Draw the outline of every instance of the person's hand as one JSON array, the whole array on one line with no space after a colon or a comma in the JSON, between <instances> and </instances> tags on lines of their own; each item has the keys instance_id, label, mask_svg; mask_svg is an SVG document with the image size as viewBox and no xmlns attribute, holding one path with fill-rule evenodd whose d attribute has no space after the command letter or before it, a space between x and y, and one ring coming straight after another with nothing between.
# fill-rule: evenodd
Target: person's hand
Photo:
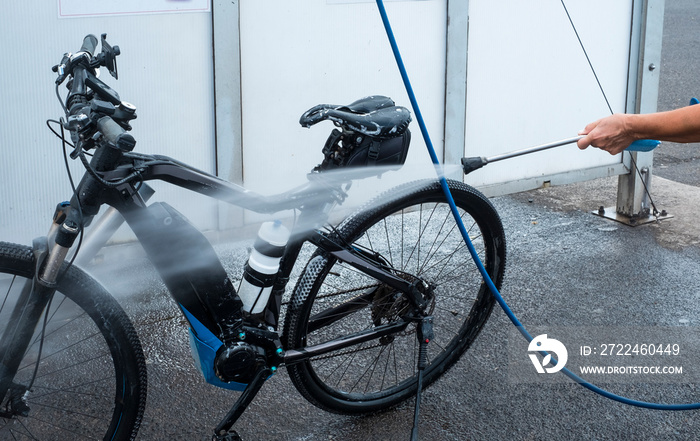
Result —
<instances>
[{"instance_id":1,"label":"person's hand","mask_svg":"<svg viewBox=\"0 0 700 441\"><path fill-rule=\"evenodd\" d=\"M637 139L633 136L628 127L628 119L630 115L622 114L616 114L611 116L601 119L587 125L578 135L586 135L577 142L578 147L583 150L590 146L596 147L609 152L612 156L624 150Z\"/></svg>"}]
</instances>

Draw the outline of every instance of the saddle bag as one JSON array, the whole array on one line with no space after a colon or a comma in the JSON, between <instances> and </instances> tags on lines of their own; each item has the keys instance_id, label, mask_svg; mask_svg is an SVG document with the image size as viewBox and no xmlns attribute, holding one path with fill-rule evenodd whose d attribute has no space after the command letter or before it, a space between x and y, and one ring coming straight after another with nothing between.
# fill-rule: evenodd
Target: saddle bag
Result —
<instances>
[{"instance_id":1,"label":"saddle bag","mask_svg":"<svg viewBox=\"0 0 700 441\"><path fill-rule=\"evenodd\" d=\"M309 127L325 120L331 120L339 129L334 129L327 140L322 151L324 158L321 164L314 168L315 172L328 171L344 168L366 167L368 172L362 172L359 177L384 173L388 168L395 170L399 168L405 163L409 148L411 135L408 126L411 120L410 112L404 107L396 106L392 99L384 96L376 95L366 97L345 106L322 104L313 107L302 115L299 123L304 127Z\"/></svg>"},{"instance_id":2,"label":"saddle bag","mask_svg":"<svg viewBox=\"0 0 700 441\"><path fill-rule=\"evenodd\" d=\"M322 151L324 158L322 163L316 167L315 171L326 171L346 167L371 167L375 166L383 168L377 170L378 174L385 170L387 166L397 170L404 164L407 156L411 137L410 131L406 129L401 135L391 138L385 138L381 139L359 134L352 131L334 129L327 140Z\"/></svg>"}]
</instances>

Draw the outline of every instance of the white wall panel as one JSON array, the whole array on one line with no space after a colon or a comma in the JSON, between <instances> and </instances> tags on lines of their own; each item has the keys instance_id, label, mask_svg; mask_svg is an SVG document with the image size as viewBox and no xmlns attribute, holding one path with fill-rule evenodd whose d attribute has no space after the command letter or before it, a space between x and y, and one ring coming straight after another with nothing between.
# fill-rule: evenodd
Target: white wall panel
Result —
<instances>
[{"instance_id":1,"label":"white wall panel","mask_svg":"<svg viewBox=\"0 0 700 441\"><path fill-rule=\"evenodd\" d=\"M347 104L364 96L378 94L390 96L399 104L411 108L394 60L376 5L372 3L329 4L324 0L243 0L241 4L241 42L244 179L245 185L264 193L272 193L304 182L306 173L322 160L321 148L334 126L328 121L308 129L301 128L297 122L304 111L318 103ZM442 151L444 100L446 10L446 0L389 2L386 7L437 151ZM429 159L416 122L410 124L413 135L408 164L429 164Z\"/></svg>"},{"instance_id":2,"label":"white wall panel","mask_svg":"<svg viewBox=\"0 0 700 441\"><path fill-rule=\"evenodd\" d=\"M207 171L214 171L212 51L210 13L155 14L151 15L67 19L58 19L56 1L28 0L19 2L4 2L0 20L0 50L5 61L0 72L0 151L3 157L0 175L0 188L4 208L0 214L0 239L26 243L32 238L46 233L56 203L70 198L71 194L63 164L60 143L45 127L44 120L61 117L61 109L55 97L53 65L59 62L64 51L78 51L85 34L108 33L108 41L121 47L122 54L118 59L120 79L116 82L104 71L101 78L118 90L122 99L136 104L138 117L132 124L138 151L170 155ZM194 210L186 209L191 201L166 191L164 197L191 216L203 228L215 227L214 205L197 205ZM83 171L77 162L73 168L77 180Z\"/></svg>"},{"instance_id":3,"label":"white wall panel","mask_svg":"<svg viewBox=\"0 0 700 441\"><path fill-rule=\"evenodd\" d=\"M469 13L466 136L465 156L490 156L574 136L589 122L610 113L560 1L469 0ZM627 93L632 0L570 0L565 2L614 111L624 113ZM576 170L619 164L621 159L591 148L583 154L573 145L492 164L467 176L467 182L480 187Z\"/></svg>"},{"instance_id":4,"label":"white wall panel","mask_svg":"<svg viewBox=\"0 0 700 441\"><path fill-rule=\"evenodd\" d=\"M55 1L30 0L6 4L0 17L0 49L7 60L0 74L0 150L3 155L0 184L5 209L0 214L0 240L26 241L45 233L54 205L71 197L58 141L44 128L44 120L62 115L54 96L52 67L66 50L77 50L84 34L107 32L111 43L121 46L123 55L118 58L121 80L102 77L138 108L139 118L133 122L138 151L166 154L210 172L216 171L211 13L156 14L59 19ZM241 119L242 179L247 187L265 194L283 191L304 182L306 173L322 160L321 149L333 126L328 121L306 130L298 125L299 116L308 108L319 103L345 104L367 95L380 94L394 98L398 105L410 105L374 2L311 0L242 0L234 4L241 32L224 34L240 47L240 71L231 73L237 85L240 73L240 100L232 95L232 103L241 103L240 112L229 116ZM449 50L467 50L466 111L465 156L489 156L575 135L586 123L609 113L560 1L469 0L468 48L453 47ZM389 1L386 7L437 152L442 155L445 103L447 0ZM570 0L565 1L615 112L626 111L632 0ZM507 191L520 191L519 181L574 172L579 180L590 178L588 170L608 170L607 176L622 172L620 159L592 149L583 153L570 146L493 164L470 175L466 181L484 189L514 181ZM185 199L181 190L164 190L161 195L205 229L216 228L216 205L200 195ZM433 173L418 126L414 121L412 146L403 177L410 180L418 167L426 176ZM220 139L219 159L235 157L225 154L227 139ZM240 170L232 164L219 164L219 170ZM83 171L77 162L73 168L77 179Z\"/></svg>"}]
</instances>

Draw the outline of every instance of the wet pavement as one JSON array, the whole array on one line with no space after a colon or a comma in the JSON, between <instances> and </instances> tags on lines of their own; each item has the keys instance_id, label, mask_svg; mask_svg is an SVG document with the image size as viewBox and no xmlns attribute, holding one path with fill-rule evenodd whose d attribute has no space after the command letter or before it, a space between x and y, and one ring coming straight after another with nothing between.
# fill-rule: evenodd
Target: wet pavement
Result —
<instances>
[{"instance_id":1,"label":"wet pavement","mask_svg":"<svg viewBox=\"0 0 700 441\"><path fill-rule=\"evenodd\" d=\"M700 78L697 74L700 58L697 48L700 43L700 6L693 0L667 0L665 10L663 45L658 106L659 110L664 111L688 105L691 97L700 96ZM690 185L700 186L700 174L696 172L700 164L700 144L683 144L665 143L655 151L654 164L654 173L659 176Z\"/></svg>"},{"instance_id":2,"label":"wet pavement","mask_svg":"<svg viewBox=\"0 0 700 441\"><path fill-rule=\"evenodd\" d=\"M695 161L700 152L697 146L664 145L657 150L655 175L652 191L656 205L675 216L669 220L633 228L590 214L599 206L615 205L616 178L546 189L492 199L506 227L508 258L502 294L526 327L564 326L614 328L625 324L642 328L685 327L693 339L700 323L700 224L696 215L700 200L700 173ZM509 369L509 342L517 338L505 314L497 307L470 351L445 375L424 393L421 411L420 440L488 440L591 439L680 440L697 439L700 428L698 411L674 412L636 408L601 397L568 380L548 383L523 383ZM213 427L239 395L205 384L191 359L186 327L173 302L143 257L129 255L129 264L121 280L97 274L118 297L140 331L149 369L149 399L139 439L209 440ZM244 440L409 440L413 416L413 403L408 402L388 412L366 417L351 417L326 413L309 404L298 394L283 371L271 378L236 425ZM686 94L700 93L695 66L699 66L697 50L699 8L693 0L667 0L665 43L660 100L660 110L686 105ZM695 383L626 384L615 382L603 386L635 399L673 403L700 402L700 391ZM236 275L246 254L245 245L219 246L227 270ZM124 278L141 285L137 295ZM123 262L122 251L115 250L112 256ZM683 366L687 373L700 367Z\"/></svg>"},{"instance_id":3,"label":"wet pavement","mask_svg":"<svg viewBox=\"0 0 700 441\"><path fill-rule=\"evenodd\" d=\"M526 327L568 326L573 329L586 326L686 327L689 333L696 333L700 308L700 254L698 225L683 213L700 201L700 188L659 180L655 185L658 202L676 217L659 223L631 228L591 214L589 210L614 198L614 178L492 199L505 225L508 244L508 260L502 294ZM518 338L503 311L496 309L472 347L450 371L424 393L421 412L420 439L450 440L551 439L693 439L700 430L697 411L673 412L634 408L600 397L567 380L553 383L522 383L509 370L512 340ZM140 295L131 293L132 285L105 279L132 317L143 340L149 371L149 399L140 439L205 440L239 394L205 384L191 359L185 323L145 259L131 255L125 272L131 282L143 283ZM367 417L351 417L326 413L307 403L296 391L283 371L269 380L236 426L244 440L409 440L414 405L410 401L390 411ZM615 392L638 399L676 403L700 401L700 393L694 384L610 384ZM246 257L245 245L218 246L228 270L235 273ZM687 373L695 366L683 366Z\"/></svg>"}]
</instances>

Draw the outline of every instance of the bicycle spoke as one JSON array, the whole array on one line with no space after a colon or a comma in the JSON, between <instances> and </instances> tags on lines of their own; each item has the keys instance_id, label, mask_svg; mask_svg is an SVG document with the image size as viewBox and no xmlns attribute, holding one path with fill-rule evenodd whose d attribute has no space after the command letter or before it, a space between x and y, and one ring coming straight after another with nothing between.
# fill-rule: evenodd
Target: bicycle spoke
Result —
<instances>
[{"instance_id":1,"label":"bicycle spoke","mask_svg":"<svg viewBox=\"0 0 700 441\"><path fill-rule=\"evenodd\" d=\"M353 353L351 358L349 362L345 363L343 372L338 378L337 382L335 383L335 387L339 387L348 369L351 367L354 360L357 355L357 353ZM339 363L338 368L339 368L344 365L340 364ZM331 374L326 378L330 379Z\"/></svg>"},{"instance_id":2,"label":"bicycle spoke","mask_svg":"<svg viewBox=\"0 0 700 441\"><path fill-rule=\"evenodd\" d=\"M441 275L441 282L439 286L443 286L448 285L452 282L461 278L465 275L461 273L457 275L450 277L446 278L446 276L450 276L454 273L461 268L459 266L455 266L455 267L445 274ZM481 280L480 273L476 279L478 285L481 281ZM477 269L474 267L475 270Z\"/></svg>"},{"instance_id":3,"label":"bicycle spoke","mask_svg":"<svg viewBox=\"0 0 700 441\"><path fill-rule=\"evenodd\" d=\"M369 235L367 231L365 233L365 237L366 237L369 244L369 249L371 249L373 250L374 248L372 244L371 237L370 239Z\"/></svg>"},{"instance_id":4,"label":"bicycle spoke","mask_svg":"<svg viewBox=\"0 0 700 441\"><path fill-rule=\"evenodd\" d=\"M401 242L400 240L401 248L401 262L400 269L405 269L404 260L404 246L405 218L405 211L401 209Z\"/></svg>"},{"instance_id":5,"label":"bicycle spoke","mask_svg":"<svg viewBox=\"0 0 700 441\"><path fill-rule=\"evenodd\" d=\"M343 340L351 341L362 332L369 338L373 329L403 322L401 330L352 346L345 346L288 367L294 385L320 407L348 413L372 412L397 403L414 393L417 387L419 342L416 336L417 324L404 322L409 317L422 314L433 316L434 335L427 353L428 364L424 373L424 386L429 385L451 366L470 345L488 316L493 301L481 282L480 276L458 231L438 183L410 188L400 197L356 215L353 222L344 222L337 233L346 238L357 238L350 246L366 251L365 256L378 255L377 259L369 258L386 271L411 283L422 281L427 283L433 294L427 306L418 312L406 295L377 281L372 294L358 290L374 283L375 279L339 261L329 260L325 267L307 267L299 286L313 286L312 290L297 290L293 295L287 317L291 332L286 341L292 347L319 347L326 342L334 342L324 347L329 349ZM450 182L457 205L477 252L487 264L489 271L500 277L505 259L500 221L486 198L462 184ZM309 332L316 319L329 325ZM362 306L355 304L362 293L367 293Z\"/></svg>"},{"instance_id":6,"label":"bicycle spoke","mask_svg":"<svg viewBox=\"0 0 700 441\"><path fill-rule=\"evenodd\" d=\"M438 273L434 278L442 281L446 275L443 272L452 259L454 255L466 248L466 245L462 245L447 256L448 260L444 262L444 264ZM472 260L469 260L465 262L460 262L456 263L454 268L447 273L447 276L455 271L455 270L460 268L460 265L465 265L476 266ZM437 261L436 266L442 263Z\"/></svg>"},{"instance_id":7,"label":"bicycle spoke","mask_svg":"<svg viewBox=\"0 0 700 441\"><path fill-rule=\"evenodd\" d=\"M66 351L67 351L99 335L97 332L85 338L61 349L54 352L50 354L43 356L41 360L45 362L50 359L59 355ZM29 368L36 363L33 361L28 364L21 367L19 370L23 370ZM76 366L81 363L79 363L68 367ZM106 353L104 352L100 355L102 356ZM52 373L47 373L45 375L49 375Z\"/></svg>"},{"instance_id":8,"label":"bicycle spoke","mask_svg":"<svg viewBox=\"0 0 700 441\"><path fill-rule=\"evenodd\" d=\"M64 327L69 325L76 320L86 315L84 312L79 315L75 317L68 322L60 326L44 336L44 338L48 338L53 334L60 331ZM48 319L49 322L54 323L52 320L58 312L61 307L66 300L64 296L61 301L57 307L56 307L51 315ZM39 341L41 337L41 333L40 332L32 343L31 342L30 348L34 346Z\"/></svg>"},{"instance_id":9,"label":"bicycle spoke","mask_svg":"<svg viewBox=\"0 0 700 441\"><path fill-rule=\"evenodd\" d=\"M20 433L22 432L15 431L15 433L18 433L31 438L31 439L38 440L39 438L34 437L30 432L30 431L22 421L19 421L20 425L23 427L26 432L25 434ZM13 435L13 438L18 439L14 437L14 433Z\"/></svg>"},{"instance_id":10,"label":"bicycle spoke","mask_svg":"<svg viewBox=\"0 0 700 441\"><path fill-rule=\"evenodd\" d=\"M363 392L366 393L368 392L371 385L372 378L376 370L380 360L381 355L385 352L385 348L382 348L379 354L375 356L372 364L371 365L371 369L369 366L366 372L368 373L366 384ZM359 379L358 382L359 384Z\"/></svg>"},{"instance_id":11,"label":"bicycle spoke","mask_svg":"<svg viewBox=\"0 0 700 441\"><path fill-rule=\"evenodd\" d=\"M44 335L43 333L39 332L28 348L26 352L31 353L33 348L43 340L45 341L54 334L55 334L62 330L62 328L71 324L78 319L84 316L84 313L79 316L64 324L58 328ZM42 360L48 357L50 356L43 356ZM20 370L26 368L27 366L20 368ZM49 321L51 320L49 317Z\"/></svg>"},{"instance_id":12,"label":"bicycle spoke","mask_svg":"<svg viewBox=\"0 0 700 441\"><path fill-rule=\"evenodd\" d=\"M13 276L11 281L9 285L3 300L2 305L0 305L0 312L1 314L3 310L8 299L13 286L17 276Z\"/></svg>"},{"instance_id":13,"label":"bicycle spoke","mask_svg":"<svg viewBox=\"0 0 700 441\"><path fill-rule=\"evenodd\" d=\"M423 208L423 204L421 204L418 213L418 237L411 251L406 259L402 264L402 270L406 270L411 259L413 255L420 246L421 235L423 232L421 228ZM402 227L402 231L404 230Z\"/></svg>"},{"instance_id":14,"label":"bicycle spoke","mask_svg":"<svg viewBox=\"0 0 700 441\"><path fill-rule=\"evenodd\" d=\"M78 415L82 417L85 417L96 420L109 421L109 418L100 417L83 412L80 412L72 410L68 410L62 407L55 405L51 405L38 402L32 402L36 406L43 407L48 409L57 410L65 414Z\"/></svg>"},{"instance_id":15,"label":"bicycle spoke","mask_svg":"<svg viewBox=\"0 0 700 441\"><path fill-rule=\"evenodd\" d=\"M439 272L432 278L438 281L441 279L442 273L444 269L450 262L453 256L466 248L466 246L463 242L462 244L442 258L433 263L430 267L426 268L421 274L429 273L439 265L443 264L443 265ZM463 262L458 263L463 265Z\"/></svg>"},{"instance_id":16,"label":"bicycle spoke","mask_svg":"<svg viewBox=\"0 0 700 441\"><path fill-rule=\"evenodd\" d=\"M72 389L91 385L105 381L112 381L112 377L101 377L103 378L96 379L92 381L82 383L62 388L54 388L44 385L34 385L32 389L34 391L32 394L32 399L36 400L36 399L53 394L60 393L67 393L75 395L81 395L95 397L104 396L92 393L73 391ZM40 389L46 390L46 392L37 394L35 390Z\"/></svg>"},{"instance_id":17,"label":"bicycle spoke","mask_svg":"<svg viewBox=\"0 0 700 441\"><path fill-rule=\"evenodd\" d=\"M362 375L359 376L356 382L352 385L351 390L354 390L356 386L360 383L367 373L374 370L378 361L378 357L379 356L375 357L373 362L363 371ZM369 381L371 381L371 372L370 374L367 385L365 388L365 393L367 392L367 388L369 385ZM383 351L384 351L385 347L382 347L380 351L380 356Z\"/></svg>"},{"instance_id":18,"label":"bicycle spoke","mask_svg":"<svg viewBox=\"0 0 700 441\"><path fill-rule=\"evenodd\" d=\"M389 254L389 263L393 266L394 264L393 259L393 255L391 247L391 240L389 236L388 228L387 223L385 218L383 222L386 240L388 250Z\"/></svg>"},{"instance_id":19,"label":"bicycle spoke","mask_svg":"<svg viewBox=\"0 0 700 441\"><path fill-rule=\"evenodd\" d=\"M394 374L394 384L398 384L399 382L399 376L398 363L396 357L397 353L396 349L394 352L393 350L394 358L394 367L395 365ZM383 386L382 389L384 389Z\"/></svg>"},{"instance_id":20,"label":"bicycle spoke","mask_svg":"<svg viewBox=\"0 0 700 441\"><path fill-rule=\"evenodd\" d=\"M81 362L66 366L60 369L50 372L47 373L41 376L36 377L38 378L42 378L50 375L54 375L58 373L59 372L67 370L77 366L84 365L90 362L106 356L108 352L103 352L93 357L85 360Z\"/></svg>"},{"instance_id":21,"label":"bicycle spoke","mask_svg":"<svg viewBox=\"0 0 700 441\"><path fill-rule=\"evenodd\" d=\"M78 432L77 430L64 427L57 424L53 421L46 420L41 418L31 417L30 419L40 422L44 425L52 427L59 430L63 432L69 433L82 439L94 439L94 437ZM33 435L29 434L33 439L40 439L33 436ZM22 423L23 427L25 425Z\"/></svg>"},{"instance_id":22,"label":"bicycle spoke","mask_svg":"<svg viewBox=\"0 0 700 441\"><path fill-rule=\"evenodd\" d=\"M435 247L435 245L440 236L441 233L447 222L451 217L450 213L447 213L444 217L439 229L435 235L435 237L426 254L426 257L422 266L418 269L417 274L422 274L425 266L431 259L431 253ZM441 243L441 246L445 241L449 237L449 233L444 236L444 238ZM434 251L437 252L437 249Z\"/></svg>"},{"instance_id":23,"label":"bicycle spoke","mask_svg":"<svg viewBox=\"0 0 700 441\"><path fill-rule=\"evenodd\" d=\"M457 230L457 223L455 222L452 226L450 230L445 234L443 239L439 245L435 248L435 252L426 259L424 264L419 274L423 274L431 269L435 266L434 264L427 268L424 268L427 264L438 252L442 247L449 237L450 238L454 234L459 234L454 230ZM461 240L461 235L454 237L459 237L458 244L465 246L467 245ZM447 213L446 217L444 222L452 218L451 213ZM465 225L464 218L467 214L465 211L460 217ZM467 231L469 234L476 224L474 222ZM461 245L455 252L462 249ZM476 238L471 238L473 242ZM437 234L436 237L437 240Z\"/></svg>"}]
</instances>

